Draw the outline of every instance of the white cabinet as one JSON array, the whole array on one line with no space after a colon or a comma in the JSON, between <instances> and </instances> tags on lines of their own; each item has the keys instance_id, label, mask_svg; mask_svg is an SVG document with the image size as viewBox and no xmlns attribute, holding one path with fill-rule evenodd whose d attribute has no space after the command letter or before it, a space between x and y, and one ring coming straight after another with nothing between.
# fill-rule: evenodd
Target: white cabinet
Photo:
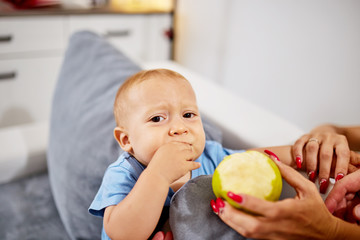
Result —
<instances>
[{"instance_id":1,"label":"white cabinet","mask_svg":"<svg viewBox=\"0 0 360 240\"><path fill-rule=\"evenodd\" d=\"M52 94L60 67L64 50L66 35L64 31L64 17L56 16L58 17L18 17L0 18L0 128L2 127L46 120L49 119Z\"/></svg>"},{"instance_id":2,"label":"white cabinet","mask_svg":"<svg viewBox=\"0 0 360 240\"><path fill-rule=\"evenodd\" d=\"M171 14L163 14L90 14L72 15L22 16L0 17L0 128L15 125L49 120L52 95L61 65L64 52L70 35L79 30L88 30L93 31L109 39L109 41L135 61L165 60L171 57L171 43L164 33L172 27Z\"/></svg>"},{"instance_id":3,"label":"white cabinet","mask_svg":"<svg viewBox=\"0 0 360 240\"><path fill-rule=\"evenodd\" d=\"M0 41L0 54L9 53L21 53L31 51L39 51L59 49L64 49L64 40L65 36L64 27L64 17L13 17L9 18L0 18L0 35L4 41Z\"/></svg>"},{"instance_id":4,"label":"white cabinet","mask_svg":"<svg viewBox=\"0 0 360 240\"><path fill-rule=\"evenodd\" d=\"M172 31L172 19L170 15L149 15L145 24L145 36L144 43L146 47L146 56L143 58L148 61L169 60L172 56L172 46L171 42L164 32L168 31Z\"/></svg>"},{"instance_id":5,"label":"white cabinet","mask_svg":"<svg viewBox=\"0 0 360 240\"><path fill-rule=\"evenodd\" d=\"M0 80L0 127L22 124L47 120L49 116L53 90L56 82L58 70L62 60L62 56L46 56L48 57L30 58L24 58L4 60L0 60L0 73L12 72L14 75L7 79Z\"/></svg>"},{"instance_id":6,"label":"white cabinet","mask_svg":"<svg viewBox=\"0 0 360 240\"><path fill-rule=\"evenodd\" d=\"M69 32L72 33L81 30L88 30L93 31L105 37L115 46L131 58L140 61L162 60L166 60L170 58L171 46L171 42L164 33L171 28L171 18L170 14L147 14L143 15L135 14L134 15L129 14L125 15L110 15L106 16L102 15L80 16L69 16Z\"/></svg>"}]
</instances>

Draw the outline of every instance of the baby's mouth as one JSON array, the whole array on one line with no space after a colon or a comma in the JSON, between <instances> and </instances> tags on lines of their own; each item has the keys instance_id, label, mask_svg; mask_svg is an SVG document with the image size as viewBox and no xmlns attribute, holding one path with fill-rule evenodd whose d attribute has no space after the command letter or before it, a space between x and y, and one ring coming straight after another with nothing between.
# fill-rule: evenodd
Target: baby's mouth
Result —
<instances>
[{"instance_id":1,"label":"baby's mouth","mask_svg":"<svg viewBox=\"0 0 360 240\"><path fill-rule=\"evenodd\" d=\"M182 141L176 141L183 144L188 145L191 147L192 145L193 144L188 142Z\"/></svg>"}]
</instances>

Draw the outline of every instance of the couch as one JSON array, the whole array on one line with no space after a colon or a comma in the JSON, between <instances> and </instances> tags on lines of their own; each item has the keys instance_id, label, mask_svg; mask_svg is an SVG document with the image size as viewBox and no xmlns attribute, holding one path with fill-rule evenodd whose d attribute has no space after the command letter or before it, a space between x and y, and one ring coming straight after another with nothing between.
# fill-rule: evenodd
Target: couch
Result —
<instances>
[{"instance_id":1,"label":"couch","mask_svg":"<svg viewBox=\"0 0 360 240\"><path fill-rule=\"evenodd\" d=\"M74 34L70 39L53 96L51 119L47 122L15 127L11 129L0 129L0 146L5 146L0 153L0 239L99 239L102 223L101 219L92 216L86 211L99 186L106 167L117 158L121 151L111 133L115 125L112 114L113 99L119 85L128 77L141 69L156 68L169 68L182 74L191 82L197 95L198 104L203 118L206 137L223 143L225 147L240 149L252 147L290 144L303 133L301 129L278 116L249 102L212 81L172 61L145 63L134 62L100 36L91 32L83 31Z\"/></svg>"}]
</instances>

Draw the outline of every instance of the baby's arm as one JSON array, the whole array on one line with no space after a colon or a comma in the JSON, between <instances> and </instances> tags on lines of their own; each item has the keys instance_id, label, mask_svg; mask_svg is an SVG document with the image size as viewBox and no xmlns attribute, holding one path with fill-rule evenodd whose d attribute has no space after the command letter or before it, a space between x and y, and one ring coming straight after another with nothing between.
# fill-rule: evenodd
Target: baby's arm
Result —
<instances>
[{"instance_id":1,"label":"baby's arm","mask_svg":"<svg viewBox=\"0 0 360 240\"><path fill-rule=\"evenodd\" d=\"M158 149L147 167L140 176L134 187L126 197L118 204L114 206L110 206L105 209L104 218L104 230L111 239L128 239L130 235L132 239L147 239L155 229L161 214L169 189L170 184L177 180L188 172L199 167L199 163L192 161L192 149L184 144L178 143L171 143L163 146Z\"/></svg>"},{"instance_id":2,"label":"baby's arm","mask_svg":"<svg viewBox=\"0 0 360 240\"><path fill-rule=\"evenodd\" d=\"M153 174L146 168L140 176L134 187L126 198L125 198L118 204L114 206L110 206L105 209L104 218L104 227L107 234L111 239L125 239L132 235L131 239L147 239L151 234L155 228L160 217L169 189L169 185L162 176L157 176L157 174Z\"/></svg>"}]
</instances>

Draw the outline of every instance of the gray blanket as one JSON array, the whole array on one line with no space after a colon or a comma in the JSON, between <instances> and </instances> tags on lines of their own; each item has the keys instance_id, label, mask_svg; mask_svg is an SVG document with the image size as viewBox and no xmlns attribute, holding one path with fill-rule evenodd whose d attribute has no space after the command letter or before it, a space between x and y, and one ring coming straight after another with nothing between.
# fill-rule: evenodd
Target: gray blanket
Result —
<instances>
[{"instance_id":1,"label":"gray blanket","mask_svg":"<svg viewBox=\"0 0 360 240\"><path fill-rule=\"evenodd\" d=\"M171 201L170 212L170 224L175 240L203 240L222 239L226 240L237 239L246 239L228 226L212 211L210 204L211 199L216 199L212 189L211 181L213 176L200 176L187 182L178 192L176 192Z\"/></svg>"},{"instance_id":2,"label":"gray blanket","mask_svg":"<svg viewBox=\"0 0 360 240\"><path fill-rule=\"evenodd\" d=\"M5 184L0 185L0 239L4 240L35 239L69 240L69 238L61 221L52 196L47 172L35 176Z\"/></svg>"}]
</instances>

